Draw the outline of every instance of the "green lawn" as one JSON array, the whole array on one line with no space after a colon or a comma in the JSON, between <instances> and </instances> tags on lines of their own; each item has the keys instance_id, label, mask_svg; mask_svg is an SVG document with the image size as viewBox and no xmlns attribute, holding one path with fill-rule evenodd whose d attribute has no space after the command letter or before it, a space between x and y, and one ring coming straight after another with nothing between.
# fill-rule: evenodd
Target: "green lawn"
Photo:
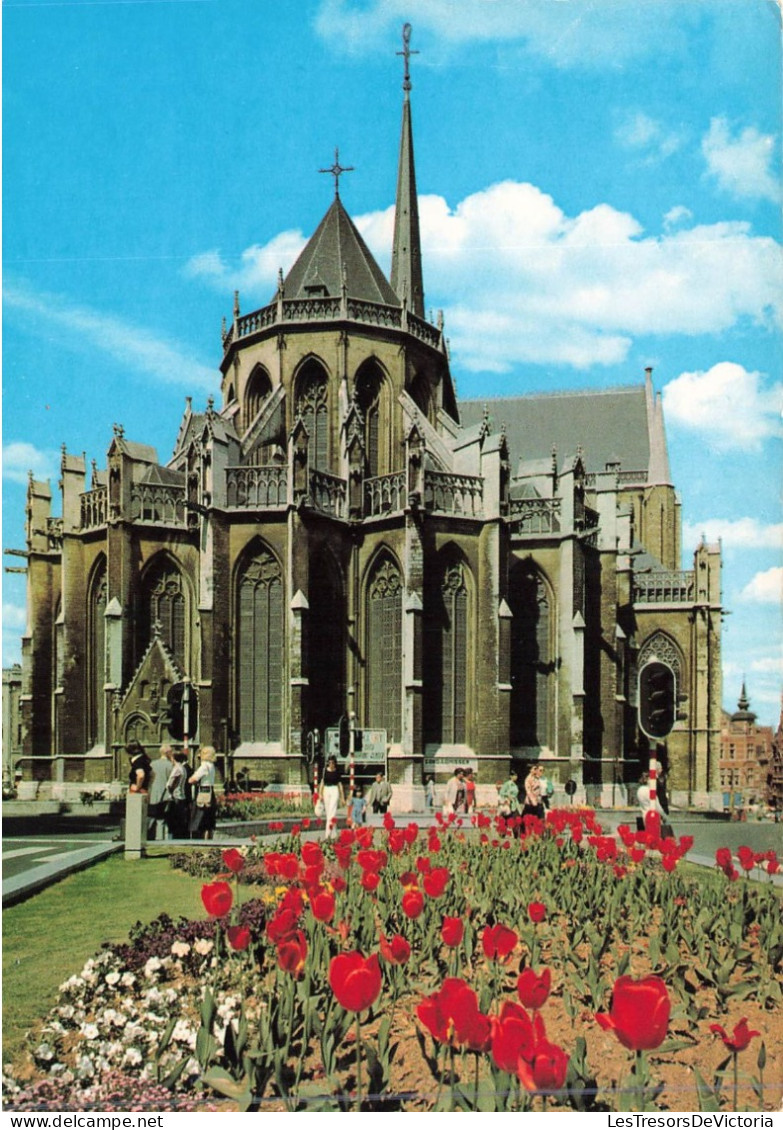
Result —
<instances>
[{"instance_id":1,"label":"green lawn","mask_svg":"<svg viewBox=\"0 0 783 1130\"><path fill-rule=\"evenodd\" d=\"M200 897L201 880L172 871L166 857L126 862L121 856L115 856L63 880L17 905L5 909L2 916L3 1030L3 1063L17 1055L33 1022L45 1015L55 1002L59 985L71 975L80 971L85 961L100 949L103 942L127 941L129 929L138 921L149 922L164 911L175 918L181 915L191 918L206 916Z\"/></svg>"}]
</instances>

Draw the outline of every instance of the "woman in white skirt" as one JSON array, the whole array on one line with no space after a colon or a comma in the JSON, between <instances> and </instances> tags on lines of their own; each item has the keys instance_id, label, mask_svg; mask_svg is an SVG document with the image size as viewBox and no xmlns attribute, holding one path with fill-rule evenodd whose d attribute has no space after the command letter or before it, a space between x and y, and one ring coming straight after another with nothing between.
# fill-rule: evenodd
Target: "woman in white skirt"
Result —
<instances>
[{"instance_id":1,"label":"woman in white skirt","mask_svg":"<svg viewBox=\"0 0 783 1130\"><path fill-rule=\"evenodd\" d=\"M337 813L339 807L345 806L345 800L342 783L342 775L334 756L330 756L327 761L319 789L319 795L324 804L325 812L325 839L337 838Z\"/></svg>"}]
</instances>

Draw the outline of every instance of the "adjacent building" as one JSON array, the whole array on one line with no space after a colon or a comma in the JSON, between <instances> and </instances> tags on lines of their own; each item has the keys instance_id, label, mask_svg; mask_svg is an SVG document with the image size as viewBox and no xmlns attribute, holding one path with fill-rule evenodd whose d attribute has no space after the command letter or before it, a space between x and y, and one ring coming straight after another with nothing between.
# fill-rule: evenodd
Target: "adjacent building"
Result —
<instances>
[{"instance_id":1,"label":"adjacent building","mask_svg":"<svg viewBox=\"0 0 783 1130\"><path fill-rule=\"evenodd\" d=\"M773 727L756 725L757 715L751 710L744 680L735 713L722 712L720 773L721 788L724 798L724 807L735 807L768 802L768 784L773 758Z\"/></svg>"},{"instance_id":2,"label":"adjacent building","mask_svg":"<svg viewBox=\"0 0 783 1130\"><path fill-rule=\"evenodd\" d=\"M454 764L474 765L481 783L503 779L510 760L547 759L549 777L578 782L580 796L597 802L606 787L636 780L650 753L636 717L637 671L653 657L671 664L678 684L678 721L658 754L668 766L670 791L688 804L719 797L721 597L720 548L705 542L694 548L692 568L682 570L680 505L670 473L662 408L650 371L626 388L459 403L441 316L425 317L407 53L391 271L386 279L339 198L340 161L334 161L335 193L317 230L265 306L244 312L235 294L233 317L224 327L216 393L200 411L188 400L168 459L116 425L103 467L62 449L59 516L53 515L51 484L30 479L27 506L28 632L23 639L22 725L25 774L47 779L108 781L126 777L124 746L131 738L153 747L167 734L169 688L187 680L198 703L198 741L215 745L229 763L226 769L294 788L308 781L324 732L345 715L385 736L388 771L399 803L418 801L425 772L445 780Z\"/></svg>"}]
</instances>

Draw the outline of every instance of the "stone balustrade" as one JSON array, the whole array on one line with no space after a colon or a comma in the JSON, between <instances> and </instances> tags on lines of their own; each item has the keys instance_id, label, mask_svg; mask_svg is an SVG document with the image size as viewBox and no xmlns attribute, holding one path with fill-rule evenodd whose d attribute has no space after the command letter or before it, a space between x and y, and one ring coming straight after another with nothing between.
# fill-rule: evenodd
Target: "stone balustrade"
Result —
<instances>
[{"instance_id":1,"label":"stone balustrade","mask_svg":"<svg viewBox=\"0 0 783 1130\"><path fill-rule=\"evenodd\" d=\"M96 528L105 524L107 519L107 488L103 486L81 494L80 499L80 525L82 529L89 529Z\"/></svg>"},{"instance_id":2,"label":"stone balustrade","mask_svg":"<svg viewBox=\"0 0 783 1130\"><path fill-rule=\"evenodd\" d=\"M310 486L309 501L313 508L337 518L345 518L347 514L347 485L345 480L339 477L320 470L310 470Z\"/></svg>"},{"instance_id":3,"label":"stone balustrade","mask_svg":"<svg viewBox=\"0 0 783 1130\"><path fill-rule=\"evenodd\" d=\"M475 476L427 470L424 475L424 508L453 515L462 515L470 517L481 517L483 510L483 479L479 476Z\"/></svg>"},{"instance_id":4,"label":"stone balustrade","mask_svg":"<svg viewBox=\"0 0 783 1130\"><path fill-rule=\"evenodd\" d=\"M509 519L514 536L535 535L559 533L561 529L561 499L526 498L528 499L511 499L509 503Z\"/></svg>"},{"instance_id":5,"label":"stone balustrade","mask_svg":"<svg viewBox=\"0 0 783 1130\"><path fill-rule=\"evenodd\" d=\"M271 465L230 467L226 468L227 505L231 509L270 510L284 508L287 502L287 469L285 465L275 464Z\"/></svg>"},{"instance_id":6,"label":"stone balustrade","mask_svg":"<svg viewBox=\"0 0 783 1130\"><path fill-rule=\"evenodd\" d=\"M695 573L691 571L653 571L655 572L635 574L633 580L633 603L638 604L693 604L695 588Z\"/></svg>"},{"instance_id":7,"label":"stone balustrade","mask_svg":"<svg viewBox=\"0 0 783 1130\"><path fill-rule=\"evenodd\" d=\"M390 474L369 478L364 481L364 492L365 517L372 517L401 511L405 508L407 496L406 483L406 476L403 471Z\"/></svg>"},{"instance_id":8,"label":"stone balustrade","mask_svg":"<svg viewBox=\"0 0 783 1130\"><path fill-rule=\"evenodd\" d=\"M159 525L176 528L187 528L187 515L184 503L186 496L185 488L176 486L153 483L133 483L131 487L130 506L130 519L139 524Z\"/></svg>"}]
</instances>

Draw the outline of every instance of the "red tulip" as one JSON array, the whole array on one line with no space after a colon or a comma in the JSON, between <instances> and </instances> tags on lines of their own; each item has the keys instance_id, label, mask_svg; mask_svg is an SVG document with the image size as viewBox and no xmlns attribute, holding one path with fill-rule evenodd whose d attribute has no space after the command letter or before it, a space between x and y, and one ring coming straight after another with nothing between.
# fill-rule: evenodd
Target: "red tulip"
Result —
<instances>
[{"instance_id":1,"label":"red tulip","mask_svg":"<svg viewBox=\"0 0 783 1130\"><path fill-rule=\"evenodd\" d=\"M737 849L737 857L742 868L747 871L752 870L758 858L751 848L743 845Z\"/></svg>"},{"instance_id":2,"label":"red tulip","mask_svg":"<svg viewBox=\"0 0 783 1130\"><path fill-rule=\"evenodd\" d=\"M217 881L210 884L203 884L201 891L201 898L207 912L210 916L218 918L225 916L231 909L233 898L231 887L224 881Z\"/></svg>"},{"instance_id":3,"label":"red tulip","mask_svg":"<svg viewBox=\"0 0 783 1130\"><path fill-rule=\"evenodd\" d=\"M306 866L314 866L323 865L324 861L323 851L320 845L313 841L309 841L302 844L301 851L301 857Z\"/></svg>"},{"instance_id":4,"label":"red tulip","mask_svg":"<svg viewBox=\"0 0 783 1130\"><path fill-rule=\"evenodd\" d=\"M441 930L442 941L446 946L454 948L460 944L464 935L464 924L462 919L458 917L449 917L447 916L443 918Z\"/></svg>"},{"instance_id":5,"label":"red tulip","mask_svg":"<svg viewBox=\"0 0 783 1130\"><path fill-rule=\"evenodd\" d=\"M716 849L715 855L716 865L725 871L727 869L732 866L732 853L730 849L726 847Z\"/></svg>"},{"instance_id":6,"label":"red tulip","mask_svg":"<svg viewBox=\"0 0 783 1130\"><path fill-rule=\"evenodd\" d=\"M406 844L403 830L394 828L388 832L387 845L392 854L399 854L405 849Z\"/></svg>"},{"instance_id":7,"label":"red tulip","mask_svg":"<svg viewBox=\"0 0 783 1130\"><path fill-rule=\"evenodd\" d=\"M311 897L310 905L313 917L320 921L325 922L331 921L335 911L335 897L331 892L325 891L320 891Z\"/></svg>"},{"instance_id":8,"label":"red tulip","mask_svg":"<svg viewBox=\"0 0 783 1130\"><path fill-rule=\"evenodd\" d=\"M614 984L610 1010L609 1014L599 1013L594 1017L602 1028L615 1031L618 1039L629 1051L656 1049L666 1036L671 1007L667 989L662 979L656 976L650 976L637 981L628 976L621 976Z\"/></svg>"},{"instance_id":9,"label":"red tulip","mask_svg":"<svg viewBox=\"0 0 783 1130\"><path fill-rule=\"evenodd\" d=\"M250 929L245 926L232 926L227 929L227 936L229 944L234 951L243 951L248 948L251 938Z\"/></svg>"},{"instance_id":10,"label":"red tulip","mask_svg":"<svg viewBox=\"0 0 783 1130\"><path fill-rule=\"evenodd\" d=\"M299 860L296 854L292 853L281 855L279 862L279 874L290 881L299 877Z\"/></svg>"},{"instance_id":11,"label":"red tulip","mask_svg":"<svg viewBox=\"0 0 783 1130\"><path fill-rule=\"evenodd\" d=\"M241 852L235 848L230 848L222 852L222 859L225 866L233 873L239 874L245 866L245 859Z\"/></svg>"},{"instance_id":12,"label":"red tulip","mask_svg":"<svg viewBox=\"0 0 783 1130\"><path fill-rule=\"evenodd\" d=\"M663 856L662 863L663 869L668 872L673 872L676 868L678 860L676 856L670 854Z\"/></svg>"},{"instance_id":13,"label":"red tulip","mask_svg":"<svg viewBox=\"0 0 783 1130\"><path fill-rule=\"evenodd\" d=\"M293 935L277 944L277 953L278 963L281 969L299 978L304 968L307 955L307 944L305 936L301 930L297 930Z\"/></svg>"},{"instance_id":14,"label":"red tulip","mask_svg":"<svg viewBox=\"0 0 783 1130\"><path fill-rule=\"evenodd\" d=\"M433 869L423 876L423 887L428 896L432 898L438 898L443 894L450 879L450 873L447 867L439 867Z\"/></svg>"},{"instance_id":15,"label":"red tulip","mask_svg":"<svg viewBox=\"0 0 783 1130\"><path fill-rule=\"evenodd\" d=\"M560 1091L564 1086L570 1057L560 1047L544 1039L535 1043L534 1048L528 1056L519 1059L517 1070L518 1077L529 1093Z\"/></svg>"},{"instance_id":16,"label":"red tulip","mask_svg":"<svg viewBox=\"0 0 783 1130\"><path fill-rule=\"evenodd\" d=\"M710 1032L720 1035L726 1047L735 1053L745 1050L748 1046L752 1038L762 1034L758 1031L748 1029L747 1018L742 1018L735 1026L732 1035L728 1035L722 1026L716 1023L710 1025Z\"/></svg>"},{"instance_id":17,"label":"red tulip","mask_svg":"<svg viewBox=\"0 0 783 1130\"><path fill-rule=\"evenodd\" d=\"M374 954L365 959L357 950L337 955L330 963L329 979L330 985L338 1001L345 1010L357 1013L369 1008L380 995L382 983L382 979L378 955Z\"/></svg>"},{"instance_id":18,"label":"red tulip","mask_svg":"<svg viewBox=\"0 0 783 1130\"><path fill-rule=\"evenodd\" d=\"M417 1016L439 1043L448 1043L456 1047L467 1047L475 1051L487 1051L491 1040L491 1020L479 1011L476 993L461 978L447 978L438 992L423 999L417 1007Z\"/></svg>"},{"instance_id":19,"label":"red tulip","mask_svg":"<svg viewBox=\"0 0 783 1130\"><path fill-rule=\"evenodd\" d=\"M411 947L409 943L402 935L395 934L388 940L382 933L380 936L380 952L385 961L390 964L401 965L407 963L411 954Z\"/></svg>"},{"instance_id":20,"label":"red tulip","mask_svg":"<svg viewBox=\"0 0 783 1130\"><path fill-rule=\"evenodd\" d=\"M504 961L511 954L517 944L518 938L517 934L509 928L501 924L493 926L486 926L482 934L482 945L485 956L490 960Z\"/></svg>"},{"instance_id":21,"label":"red tulip","mask_svg":"<svg viewBox=\"0 0 783 1130\"><path fill-rule=\"evenodd\" d=\"M368 871L380 872L386 866L388 861L388 857L386 851L378 850L366 849L358 852L356 857L356 861L363 870Z\"/></svg>"},{"instance_id":22,"label":"red tulip","mask_svg":"<svg viewBox=\"0 0 783 1130\"><path fill-rule=\"evenodd\" d=\"M334 848L335 854L338 864L343 870L347 870L350 865L353 850L351 844L342 844L337 843Z\"/></svg>"},{"instance_id":23,"label":"red tulip","mask_svg":"<svg viewBox=\"0 0 783 1130\"><path fill-rule=\"evenodd\" d=\"M549 968L545 968L539 976L531 967L527 967L520 973L517 983L517 991L521 1004L526 1008L536 1010L541 1008L549 996L551 985L551 972Z\"/></svg>"},{"instance_id":24,"label":"red tulip","mask_svg":"<svg viewBox=\"0 0 783 1130\"><path fill-rule=\"evenodd\" d=\"M401 905L403 913L410 919L415 919L419 917L423 910L424 906L424 895L417 889L408 889L403 896Z\"/></svg>"},{"instance_id":25,"label":"red tulip","mask_svg":"<svg viewBox=\"0 0 783 1130\"><path fill-rule=\"evenodd\" d=\"M498 1067L510 1074L514 1074L517 1070L519 1058L531 1051L534 1043L534 1033L532 1021L524 1008L511 1001L504 1001L498 1017L494 1020L491 1045L492 1057Z\"/></svg>"},{"instance_id":26,"label":"red tulip","mask_svg":"<svg viewBox=\"0 0 783 1130\"><path fill-rule=\"evenodd\" d=\"M292 908L282 908L266 923L266 933L268 938L273 944L277 944L293 934L297 926L298 915Z\"/></svg>"},{"instance_id":27,"label":"red tulip","mask_svg":"<svg viewBox=\"0 0 783 1130\"><path fill-rule=\"evenodd\" d=\"M380 876L378 872L374 871L363 871L360 881L360 885L367 891L371 893L378 889L380 882Z\"/></svg>"},{"instance_id":28,"label":"red tulip","mask_svg":"<svg viewBox=\"0 0 783 1130\"><path fill-rule=\"evenodd\" d=\"M539 923L545 920L546 916L546 908L543 903L534 901L528 904L528 914L531 922L535 924Z\"/></svg>"}]
</instances>

